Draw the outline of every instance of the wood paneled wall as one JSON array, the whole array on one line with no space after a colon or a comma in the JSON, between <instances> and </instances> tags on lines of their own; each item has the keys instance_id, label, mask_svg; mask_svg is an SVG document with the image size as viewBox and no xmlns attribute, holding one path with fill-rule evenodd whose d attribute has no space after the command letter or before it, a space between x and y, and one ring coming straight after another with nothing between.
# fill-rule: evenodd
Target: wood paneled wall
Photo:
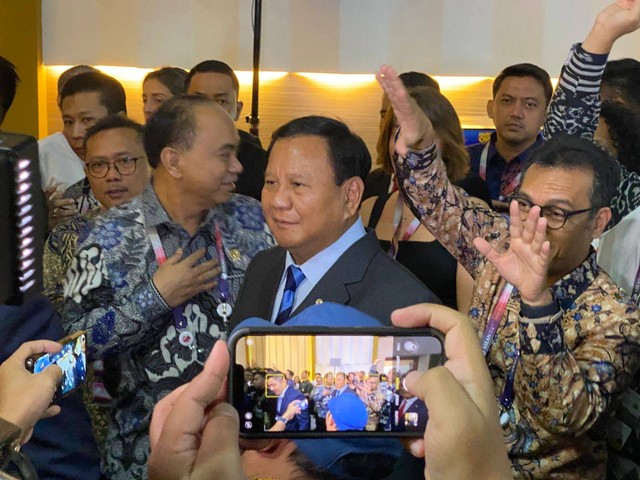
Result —
<instances>
[{"instance_id":1,"label":"wood paneled wall","mask_svg":"<svg viewBox=\"0 0 640 480\"><path fill-rule=\"evenodd\" d=\"M372 76L332 75L320 80L301 74L287 73L276 79L262 82L260 93L260 137L266 149L271 135L276 128L290 120L304 115L317 114L332 116L345 122L365 140L375 161L375 148L378 132L381 90ZM470 80L460 76L449 81L446 77L438 77L442 85L442 91L453 104L458 112L463 126L474 127L492 127L491 121L486 115L485 105L491 94L492 79L481 77ZM142 79L149 70L138 69L138 75L114 75L122 82L127 94L128 115L134 120L144 122L142 110ZM57 95L57 81L61 68L47 68L46 80L47 116L48 135L62 129L62 120L56 103ZM251 110L251 85L241 81L240 99L244 101L243 113L238 123L239 129L248 130L249 126L243 119ZM247 75L240 75L241 80Z\"/></svg>"}]
</instances>

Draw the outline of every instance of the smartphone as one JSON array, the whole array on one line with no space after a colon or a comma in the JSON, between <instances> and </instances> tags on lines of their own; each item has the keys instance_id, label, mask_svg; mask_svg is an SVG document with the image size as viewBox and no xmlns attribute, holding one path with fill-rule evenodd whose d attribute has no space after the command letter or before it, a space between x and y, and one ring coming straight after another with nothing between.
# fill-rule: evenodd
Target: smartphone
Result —
<instances>
[{"instance_id":1,"label":"smartphone","mask_svg":"<svg viewBox=\"0 0 640 480\"><path fill-rule=\"evenodd\" d=\"M31 357L26 362L26 368L34 373L42 372L48 366L52 364L58 365L62 370L63 374L62 379L55 393L53 401L54 403L58 400L82 385L86 382L86 335L84 331L79 331L59 341L62 346L61 351L56 353L49 353Z\"/></svg>"},{"instance_id":2,"label":"smartphone","mask_svg":"<svg viewBox=\"0 0 640 480\"><path fill-rule=\"evenodd\" d=\"M228 383L230 401L239 412L241 436L251 438L299 438L341 436L368 436L419 437L424 434L428 415L424 402L403 389L401 379L411 371L423 371L445 363L444 337L440 332L429 328L405 329L390 327L368 328L282 327L276 328L243 328L233 333L228 341L232 360ZM334 383L315 390L308 401L285 377L286 370L311 372L311 378L317 373L333 373ZM250 392L245 390L244 377L246 370L263 373L255 378L265 378ZM349 386L347 379L349 373L363 377ZM293 407L286 413L290 404L295 404L297 413L290 418ZM384 375L388 380L380 381Z\"/></svg>"}]
</instances>

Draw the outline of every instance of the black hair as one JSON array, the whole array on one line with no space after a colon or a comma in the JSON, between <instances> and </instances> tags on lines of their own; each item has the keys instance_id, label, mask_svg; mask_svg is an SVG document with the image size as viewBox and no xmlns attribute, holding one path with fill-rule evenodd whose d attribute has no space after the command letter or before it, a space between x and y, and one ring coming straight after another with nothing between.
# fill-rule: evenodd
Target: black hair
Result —
<instances>
[{"instance_id":1,"label":"black hair","mask_svg":"<svg viewBox=\"0 0 640 480\"><path fill-rule=\"evenodd\" d=\"M196 73L217 73L229 76L231 78L233 87L237 97L239 93L239 81L233 69L227 64L221 61L215 60L207 60L195 65L189 72L185 84L185 91L188 90L191 80Z\"/></svg>"},{"instance_id":2,"label":"black hair","mask_svg":"<svg viewBox=\"0 0 640 480\"><path fill-rule=\"evenodd\" d=\"M80 74L90 72L99 72L99 70L92 66L84 64L82 64L71 67L63 72L59 77L57 83L57 87L58 95L61 95L62 89L69 79Z\"/></svg>"},{"instance_id":3,"label":"black hair","mask_svg":"<svg viewBox=\"0 0 640 480\"><path fill-rule=\"evenodd\" d=\"M143 81L143 84L149 80L156 79L163 85L169 89L173 96L184 94L186 90L186 83L188 72L182 68L176 67L163 67L151 72L146 75Z\"/></svg>"},{"instance_id":4,"label":"black hair","mask_svg":"<svg viewBox=\"0 0 640 480\"><path fill-rule=\"evenodd\" d=\"M399 74L399 77L407 89L417 87L428 87L440 91L440 86L438 82L432 77L427 74L420 72L410 71Z\"/></svg>"},{"instance_id":5,"label":"black hair","mask_svg":"<svg viewBox=\"0 0 640 480\"><path fill-rule=\"evenodd\" d=\"M0 55L0 124L4 118L4 116L10 108L15 98L17 87L20 80L15 65Z\"/></svg>"},{"instance_id":6,"label":"black hair","mask_svg":"<svg viewBox=\"0 0 640 480\"><path fill-rule=\"evenodd\" d=\"M85 148L89 139L99 133L105 131L121 128L129 129L135 132L142 143L143 137L144 127L140 124L120 114L113 114L98 120L94 125L87 129L84 140L84 144Z\"/></svg>"},{"instance_id":7,"label":"black hair","mask_svg":"<svg viewBox=\"0 0 640 480\"><path fill-rule=\"evenodd\" d=\"M637 153L640 151L640 114L625 105L613 102L606 101L602 103L601 117L606 123L613 147L615 148L618 161L630 171L640 174L640 158Z\"/></svg>"},{"instance_id":8,"label":"black hair","mask_svg":"<svg viewBox=\"0 0 640 480\"><path fill-rule=\"evenodd\" d=\"M609 207L613 198L617 191L620 178L620 171L617 161L602 148L591 141L575 136L561 134L552 138L541 146L533 151L528 160L527 165L523 173L522 181L523 183L528 169L533 165L541 167L576 169L586 170L593 173L593 181L589 196L591 206L595 209L603 207Z\"/></svg>"},{"instance_id":9,"label":"black hair","mask_svg":"<svg viewBox=\"0 0 640 480\"><path fill-rule=\"evenodd\" d=\"M531 63L522 63L509 66L502 70L498 76L494 80L492 89L493 97L494 99L501 85L506 78L513 77L530 77L537 81L543 88L547 105L549 104L552 96L553 90L549 74L543 69Z\"/></svg>"},{"instance_id":10,"label":"black hair","mask_svg":"<svg viewBox=\"0 0 640 480\"><path fill-rule=\"evenodd\" d=\"M73 76L69 79L63 87L60 96L61 105L65 98L79 93L94 92L99 94L101 104L106 108L109 115L122 112L126 114L126 96L125 91L121 83L114 78L101 72L90 71Z\"/></svg>"},{"instance_id":11,"label":"black hair","mask_svg":"<svg viewBox=\"0 0 640 480\"><path fill-rule=\"evenodd\" d=\"M307 116L290 121L273 132L270 146L268 151L269 155L274 144L280 139L308 135L321 137L327 142L329 157L333 168L336 185L342 185L347 179L358 176L364 181L371 168L371 158L365 142L358 135L351 131L347 125L340 121L322 116Z\"/></svg>"},{"instance_id":12,"label":"black hair","mask_svg":"<svg viewBox=\"0 0 640 480\"><path fill-rule=\"evenodd\" d=\"M163 103L157 112L145 125L143 138L145 149L150 166L155 169L160 163L161 152L166 147L171 146L186 151L191 150L197 133L197 127L195 113L195 106L207 105L212 106L213 102L205 97L193 95L183 95L174 97Z\"/></svg>"},{"instance_id":13,"label":"black hair","mask_svg":"<svg viewBox=\"0 0 640 480\"><path fill-rule=\"evenodd\" d=\"M624 103L636 110L640 110L640 62L634 59L628 58L608 62L605 67L602 78L602 85L616 90L620 95Z\"/></svg>"}]
</instances>

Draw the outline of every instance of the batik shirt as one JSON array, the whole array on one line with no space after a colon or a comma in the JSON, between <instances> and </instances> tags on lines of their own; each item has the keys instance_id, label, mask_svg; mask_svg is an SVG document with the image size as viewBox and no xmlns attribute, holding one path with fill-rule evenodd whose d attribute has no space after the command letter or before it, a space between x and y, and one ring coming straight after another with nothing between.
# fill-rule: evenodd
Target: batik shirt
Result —
<instances>
[{"instance_id":1,"label":"batik shirt","mask_svg":"<svg viewBox=\"0 0 640 480\"><path fill-rule=\"evenodd\" d=\"M73 260L76 251L78 236L87 234L87 229L94 217L100 212L96 208L84 214L77 215L58 225L52 230L44 246L43 261L43 279L44 293L53 304L57 312L61 315L64 301L63 288L67 271Z\"/></svg>"},{"instance_id":2,"label":"batik shirt","mask_svg":"<svg viewBox=\"0 0 640 480\"><path fill-rule=\"evenodd\" d=\"M509 419L504 432L516 478L604 479L606 455L605 441L600 438L591 438L587 434L604 413L613 398L630 380L637 368L640 349L640 317L636 307L597 265L593 251L583 263L551 287L562 311L548 322L525 318L520 313L520 301L517 291L512 294L486 359L493 379L495 395L499 398L505 388L505 379L518 350L521 355L514 382L515 399L508 410ZM474 237L484 237L501 253L509 246L509 227L506 217L478 206L461 190L451 185L447 178L445 167L433 145L422 152L412 152L397 161L396 172L406 199L422 222L473 276L475 281L469 317L481 337L505 283L496 270L473 246Z\"/></svg>"},{"instance_id":3,"label":"batik shirt","mask_svg":"<svg viewBox=\"0 0 640 480\"><path fill-rule=\"evenodd\" d=\"M184 258L201 248L206 248L206 259L217 258L215 228L216 223L221 231L229 278L231 301L235 300L247 266L257 252L271 246L273 242L265 227L263 213L257 201L237 194L228 202L210 211L193 236L169 218L159 201L152 186L148 184L142 195L97 217L88 234L79 239L77 253L71 265L64 288L64 326L69 332L82 329L87 331L87 353L91 360L105 358L105 382L116 404L110 421L101 472L108 478L121 479L145 478L149 445L148 432L152 410L157 402L176 387L189 381L200 372L215 342L226 337L226 328L215 311L222 298L218 287L195 296L182 305L182 315L194 339L192 346L181 345L172 312L154 287L151 278L159 267L146 228L156 228L168 259L181 247Z\"/></svg>"}]
</instances>

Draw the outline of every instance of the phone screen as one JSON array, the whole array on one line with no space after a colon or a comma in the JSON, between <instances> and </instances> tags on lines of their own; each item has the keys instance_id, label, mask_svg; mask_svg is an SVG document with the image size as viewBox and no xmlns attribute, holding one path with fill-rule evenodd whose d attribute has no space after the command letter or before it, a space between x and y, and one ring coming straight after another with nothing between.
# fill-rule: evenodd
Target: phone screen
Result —
<instances>
[{"instance_id":1,"label":"phone screen","mask_svg":"<svg viewBox=\"0 0 640 480\"><path fill-rule=\"evenodd\" d=\"M415 370L424 371L445 362L442 334L430 329L400 329L392 328L368 329L362 334L363 329L307 329L302 333L299 327L286 329L282 326L277 332L248 329L234 334L230 340L234 365L230 374L231 398L240 415L240 431L243 436L267 437L346 436L422 436L429 416L425 404L402 388L402 378L409 372Z\"/></svg>"},{"instance_id":2,"label":"phone screen","mask_svg":"<svg viewBox=\"0 0 640 480\"><path fill-rule=\"evenodd\" d=\"M33 373L38 373L44 370L48 366L52 364L58 365L62 370L63 376L54 397L54 401L69 393L76 388L83 384L86 380L86 336L83 332L72 336L64 343L60 352L53 354L45 354L35 360L33 368Z\"/></svg>"}]
</instances>

